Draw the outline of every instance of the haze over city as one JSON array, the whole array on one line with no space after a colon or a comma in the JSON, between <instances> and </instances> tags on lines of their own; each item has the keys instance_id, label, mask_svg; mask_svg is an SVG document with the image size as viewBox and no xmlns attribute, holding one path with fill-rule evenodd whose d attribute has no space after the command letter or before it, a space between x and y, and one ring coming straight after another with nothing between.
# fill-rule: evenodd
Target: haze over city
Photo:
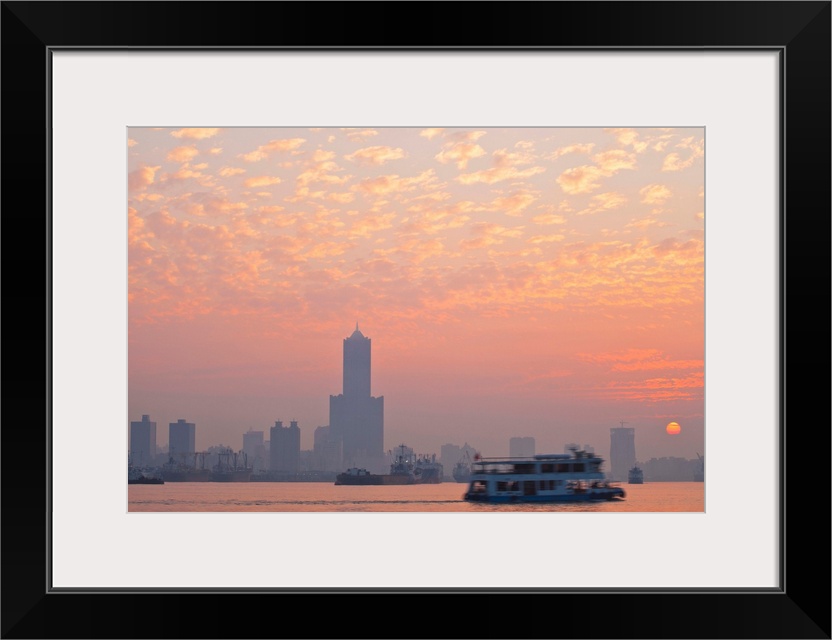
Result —
<instances>
[{"instance_id":1,"label":"haze over city","mask_svg":"<svg viewBox=\"0 0 832 640\"><path fill-rule=\"evenodd\" d=\"M561 452L566 442L588 444L608 456L612 426L635 427L637 459L704 454L704 129L486 128L131 128L127 131L129 162L129 422L147 414L161 425L181 419L195 423L198 450L220 443L239 449L246 430L267 430L278 420L299 422L302 449L311 449L314 428L329 424L330 396L342 393L343 340L358 327L372 342L372 396L384 396L384 448L404 443L420 452L438 452L444 443L471 444L487 455L506 455L511 436L533 436L538 452Z\"/></svg>"}]
</instances>

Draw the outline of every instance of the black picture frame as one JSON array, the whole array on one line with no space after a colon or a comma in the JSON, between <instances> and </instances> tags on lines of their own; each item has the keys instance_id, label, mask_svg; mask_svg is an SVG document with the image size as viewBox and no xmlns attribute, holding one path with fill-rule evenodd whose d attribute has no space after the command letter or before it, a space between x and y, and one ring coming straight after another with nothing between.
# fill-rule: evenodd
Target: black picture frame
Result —
<instances>
[{"instance_id":1,"label":"black picture frame","mask_svg":"<svg viewBox=\"0 0 832 640\"><path fill-rule=\"evenodd\" d=\"M628 2L450 3L150 2L11 2L2 2L2 255L3 335L7 347L3 359L2 500L2 638L469 637L542 638L830 638L830 315L830 2ZM49 86L51 52L63 48L103 50L135 47L194 50L222 48L506 49L559 48L654 51L683 48L698 50L773 50L779 52L781 79L781 132L780 360L781 536L779 589L586 590L563 592L539 590L315 590L280 593L257 591L106 591L55 592L50 586L49 554L51 461L49 457L51 332ZM403 629L387 620L404 619Z\"/></svg>"}]
</instances>

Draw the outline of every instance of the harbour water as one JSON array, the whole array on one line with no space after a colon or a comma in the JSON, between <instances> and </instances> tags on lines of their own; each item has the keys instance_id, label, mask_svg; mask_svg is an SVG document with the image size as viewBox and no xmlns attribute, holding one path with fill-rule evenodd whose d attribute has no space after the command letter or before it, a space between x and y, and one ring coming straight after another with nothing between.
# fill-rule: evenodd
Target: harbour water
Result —
<instances>
[{"instance_id":1,"label":"harbour water","mask_svg":"<svg viewBox=\"0 0 832 640\"><path fill-rule=\"evenodd\" d=\"M206 482L169 482L162 485L128 485L128 512L409 512L422 513L445 512L540 512L705 512L705 482L649 482L640 485L620 484L626 493L626 499L593 503L493 505L465 502L462 497L467 485L454 482L435 484L396 486L347 486L316 482L250 482L228 483Z\"/></svg>"}]
</instances>

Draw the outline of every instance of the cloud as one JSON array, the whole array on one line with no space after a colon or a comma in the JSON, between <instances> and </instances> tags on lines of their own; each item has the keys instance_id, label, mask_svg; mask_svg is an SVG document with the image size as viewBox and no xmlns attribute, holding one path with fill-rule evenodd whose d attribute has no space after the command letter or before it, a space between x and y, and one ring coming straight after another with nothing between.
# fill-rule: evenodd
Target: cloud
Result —
<instances>
[{"instance_id":1,"label":"cloud","mask_svg":"<svg viewBox=\"0 0 832 640\"><path fill-rule=\"evenodd\" d=\"M622 169L636 169L636 160L634 154L620 150L613 150L596 154L593 158L595 165L584 165L566 170L555 180L566 193L574 195L592 192L601 187L601 179L612 176Z\"/></svg>"},{"instance_id":2,"label":"cloud","mask_svg":"<svg viewBox=\"0 0 832 640\"><path fill-rule=\"evenodd\" d=\"M626 204L627 198L621 194L616 192L607 192L593 196L589 207L580 211L575 215L589 215L614 210Z\"/></svg>"},{"instance_id":3,"label":"cloud","mask_svg":"<svg viewBox=\"0 0 832 640\"><path fill-rule=\"evenodd\" d=\"M528 242L534 244L538 244L552 242L558 242L564 240L565 236L560 234L552 234L548 235L541 235L533 236L529 238Z\"/></svg>"},{"instance_id":4,"label":"cloud","mask_svg":"<svg viewBox=\"0 0 832 640\"><path fill-rule=\"evenodd\" d=\"M636 169L636 158L634 154L621 150L612 150L597 154L592 158L604 174L612 175L617 172L623 169Z\"/></svg>"},{"instance_id":5,"label":"cloud","mask_svg":"<svg viewBox=\"0 0 832 640\"><path fill-rule=\"evenodd\" d=\"M425 137L429 139L432 139L437 136L441 134L445 130L442 128L428 128L423 130L418 134L422 137Z\"/></svg>"},{"instance_id":6,"label":"cloud","mask_svg":"<svg viewBox=\"0 0 832 640\"><path fill-rule=\"evenodd\" d=\"M410 191L430 183L436 178L433 169L429 169L416 176L407 178L403 178L396 174L379 176L375 178L370 178L363 180L352 187L352 191L358 191L368 195L381 196L389 194Z\"/></svg>"},{"instance_id":7,"label":"cloud","mask_svg":"<svg viewBox=\"0 0 832 640\"><path fill-rule=\"evenodd\" d=\"M556 149L555 151L545 155L545 159L554 160L559 158L565 155L575 153L590 154L595 146L594 142L585 144L574 144Z\"/></svg>"},{"instance_id":8,"label":"cloud","mask_svg":"<svg viewBox=\"0 0 832 640\"><path fill-rule=\"evenodd\" d=\"M388 161L406 157L404 150L400 148L394 148L386 146L374 146L357 150L353 153L345 156L346 159L360 164L379 165L383 164Z\"/></svg>"},{"instance_id":9,"label":"cloud","mask_svg":"<svg viewBox=\"0 0 832 640\"><path fill-rule=\"evenodd\" d=\"M667 155L664 159L661 171L680 171L690 167L700 158L704 156L704 138L698 139L692 136L680 141L674 148L688 149L687 158L683 159L679 153L673 152Z\"/></svg>"},{"instance_id":10,"label":"cloud","mask_svg":"<svg viewBox=\"0 0 832 640\"><path fill-rule=\"evenodd\" d=\"M248 153L237 155L247 162L257 162L265 159L275 152L295 151L307 141L302 138L291 138L289 139L279 139L273 140Z\"/></svg>"},{"instance_id":11,"label":"cloud","mask_svg":"<svg viewBox=\"0 0 832 640\"><path fill-rule=\"evenodd\" d=\"M355 221L352 226L348 231L349 237L368 237L379 231L393 227L392 221L397 217L394 213L372 216L367 216Z\"/></svg>"},{"instance_id":12,"label":"cloud","mask_svg":"<svg viewBox=\"0 0 832 640\"><path fill-rule=\"evenodd\" d=\"M535 223L541 225L564 224L566 223L566 218L560 215L551 213L546 213L533 217L532 220Z\"/></svg>"},{"instance_id":13,"label":"cloud","mask_svg":"<svg viewBox=\"0 0 832 640\"><path fill-rule=\"evenodd\" d=\"M488 169L472 173L460 175L456 180L463 184L474 184L479 183L492 184L504 180L525 178L545 171L544 167L534 166L524 169L518 169L517 167L533 163L534 159L530 154L523 152L509 152L505 148L492 153L493 166Z\"/></svg>"},{"instance_id":14,"label":"cloud","mask_svg":"<svg viewBox=\"0 0 832 640\"><path fill-rule=\"evenodd\" d=\"M175 162L188 162L198 155L199 151L193 146L182 146L172 149L167 155L167 160Z\"/></svg>"},{"instance_id":15,"label":"cloud","mask_svg":"<svg viewBox=\"0 0 832 640\"><path fill-rule=\"evenodd\" d=\"M328 194L327 199L343 204L349 203L353 201L355 197L355 194L350 192L345 192L341 193L332 193Z\"/></svg>"},{"instance_id":16,"label":"cloud","mask_svg":"<svg viewBox=\"0 0 832 640\"><path fill-rule=\"evenodd\" d=\"M193 166L186 162L174 173L167 173L162 176L161 180L164 182L173 182L194 179L201 185L207 187L211 187L215 186L214 177L202 173L201 169L206 168L204 164Z\"/></svg>"},{"instance_id":17,"label":"cloud","mask_svg":"<svg viewBox=\"0 0 832 640\"><path fill-rule=\"evenodd\" d=\"M661 350L653 348L643 349L630 348L625 350L612 352L596 353L578 353L575 357L582 362L607 364L614 363L628 363L641 362L658 358L662 356Z\"/></svg>"},{"instance_id":18,"label":"cloud","mask_svg":"<svg viewBox=\"0 0 832 640\"><path fill-rule=\"evenodd\" d=\"M642 202L648 204L662 204L673 195L670 189L663 185L659 184L651 184L642 188L639 192Z\"/></svg>"},{"instance_id":19,"label":"cloud","mask_svg":"<svg viewBox=\"0 0 832 640\"><path fill-rule=\"evenodd\" d=\"M223 177L229 177L241 174L246 172L246 170L241 168L233 167L224 167L219 170L219 175Z\"/></svg>"},{"instance_id":20,"label":"cloud","mask_svg":"<svg viewBox=\"0 0 832 640\"><path fill-rule=\"evenodd\" d=\"M442 145L442 151L435 156L436 160L444 164L455 163L458 169L463 169L467 167L468 162L472 159L486 155L486 151L475 142L487 133L484 131L462 131L453 133L443 134L445 140ZM443 130L425 130L441 132ZM432 135L439 135L435 133Z\"/></svg>"},{"instance_id":21,"label":"cloud","mask_svg":"<svg viewBox=\"0 0 832 640\"><path fill-rule=\"evenodd\" d=\"M296 177L296 194L289 200L298 201L307 197L325 197L325 192L310 192L309 185L317 183L333 184L343 184L351 179L351 175L337 176L332 173L343 170L333 160L337 154L317 148L307 162L305 170Z\"/></svg>"},{"instance_id":22,"label":"cloud","mask_svg":"<svg viewBox=\"0 0 832 640\"><path fill-rule=\"evenodd\" d=\"M138 143L136 140L128 138L128 147L132 147L138 144Z\"/></svg>"},{"instance_id":23,"label":"cloud","mask_svg":"<svg viewBox=\"0 0 832 640\"><path fill-rule=\"evenodd\" d=\"M212 155L217 155L222 153L223 149L219 147L217 147L209 149L208 153Z\"/></svg>"},{"instance_id":24,"label":"cloud","mask_svg":"<svg viewBox=\"0 0 832 640\"><path fill-rule=\"evenodd\" d=\"M348 131L347 136L348 140L355 142L361 142L368 138L378 135L377 131L370 129L359 130L349 129L341 129L345 131Z\"/></svg>"},{"instance_id":25,"label":"cloud","mask_svg":"<svg viewBox=\"0 0 832 640\"><path fill-rule=\"evenodd\" d=\"M142 166L128 174L128 189L132 191L143 188L154 183L156 174L161 168L161 166Z\"/></svg>"},{"instance_id":26,"label":"cloud","mask_svg":"<svg viewBox=\"0 0 832 640\"><path fill-rule=\"evenodd\" d=\"M244 182L244 186L249 188L253 188L273 185L281 183L281 179L278 177L264 176L260 176L247 179Z\"/></svg>"},{"instance_id":27,"label":"cloud","mask_svg":"<svg viewBox=\"0 0 832 640\"><path fill-rule=\"evenodd\" d=\"M492 206L495 210L500 211L510 216L520 216L526 208L536 201L537 197L527 191L518 191L509 196L498 197L492 202Z\"/></svg>"},{"instance_id":28,"label":"cloud","mask_svg":"<svg viewBox=\"0 0 832 640\"><path fill-rule=\"evenodd\" d=\"M469 160L486 155L486 151L477 144L460 142L445 149L435 156L436 160L444 164L455 163L458 169L465 169Z\"/></svg>"},{"instance_id":29,"label":"cloud","mask_svg":"<svg viewBox=\"0 0 832 640\"><path fill-rule=\"evenodd\" d=\"M213 137L220 132L220 128L185 128L170 132L172 136L178 138L205 139Z\"/></svg>"},{"instance_id":30,"label":"cloud","mask_svg":"<svg viewBox=\"0 0 832 640\"><path fill-rule=\"evenodd\" d=\"M606 175L600 168L590 165L584 165L566 170L555 180L565 193L575 195L590 192L600 187L600 179Z\"/></svg>"},{"instance_id":31,"label":"cloud","mask_svg":"<svg viewBox=\"0 0 832 640\"><path fill-rule=\"evenodd\" d=\"M637 371L659 370L672 369L670 370L691 369L704 369L704 361L699 359L691 360L672 360L664 358L636 362L620 363L614 365L611 370L624 372Z\"/></svg>"},{"instance_id":32,"label":"cloud","mask_svg":"<svg viewBox=\"0 0 832 640\"><path fill-rule=\"evenodd\" d=\"M460 242L460 249L467 250L487 247L493 245L502 244L508 238L517 238L523 235L522 227L516 228L510 228L493 223L483 222L477 222L471 226L471 233L474 237L469 239L465 239Z\"/></svg>"},{"instance_id":33,"label":"cloud","mask_svg":"<svg viewBox=\"0 0 832 640\"><path fill-rule=\"evenodd\" d=\"M611 129L606 129L605 131L614 135L618 143L625 146L631 146L636 153L641 153L647 149L650 143L639 139L639 133L633 129L625 128L613 128Z\"/></svg>"}]
</instances>

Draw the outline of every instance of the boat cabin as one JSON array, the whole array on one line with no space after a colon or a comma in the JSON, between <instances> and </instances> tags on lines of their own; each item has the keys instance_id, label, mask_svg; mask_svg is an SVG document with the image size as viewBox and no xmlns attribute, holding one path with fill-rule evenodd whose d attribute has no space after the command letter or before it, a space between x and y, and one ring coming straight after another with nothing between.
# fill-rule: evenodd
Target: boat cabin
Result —
<instances>
[{"instance_id":1,"label":"boat cabin","mask_svg":"<svg viewBox=\"0 0 832 640\"><path fill-rule=\"evenodd\" d=\"M473 463L466 499L491 501L510 500L545 500L559 497L600 499L619 494L620 490L609 486L601 469L603 459L576 449L572 454L544 454L520 458L481 458Z\"/></svg>"}]
</instances>

